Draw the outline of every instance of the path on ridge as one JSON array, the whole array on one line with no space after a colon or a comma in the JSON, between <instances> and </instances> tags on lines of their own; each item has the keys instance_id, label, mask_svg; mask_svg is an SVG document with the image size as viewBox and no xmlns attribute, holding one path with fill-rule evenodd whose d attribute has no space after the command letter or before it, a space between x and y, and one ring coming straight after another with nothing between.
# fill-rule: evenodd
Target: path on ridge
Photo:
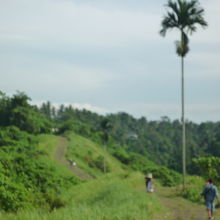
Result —
<instances>
[{"instance_id":1,"label":"path on ridge","mask_svg":"<svg viewBox=\"0 0 220 220\"><path fill-rule=\"evenodd\" d=\"M67 152L67 147L69 143L67 139L63 137L59 137L59 142L57 146L56 147L55 153L54 157L56 161L62 164L66 167L75 175L81 179L86 180L93 179L90 175L83 170L77 166L72 166L67 160L65 156Z\"/></svg>"},{"instance_id":2,"label":"path on ridge","mask_svg":"<svg viewBox=\"0 0 220 220\"><path fill-rule=\"evenodd\" d=\"M169 213L167 213L167 215L160 217L155 218L155 220L167 220L165 219L174 220L206 220L208 219L206 209L204 205L200 205L196 203L194 203L180 197L175 196L173 191L175 190L172 188L162 187L160 188L159 188L157 192L155 192L156 196L160 199L161 203L168 209ZM220 211L218 208L215 213L216 214L215 219L216 220L220 220Z\"/></svg>"},{"instance_id":3,"label":"path on ridge","mask_svg":"<svg viewBox=\"0 0 220 220\"><path fill-rule=\"evenodd\" d=\"M158 187L155 192L155 196L158 197L161 202L162 205L167 208L167 213L159 214L160 215L154 217L152 220L207 220L207 213L204 205L200 205L189 201L179 197L175 196L175 190L174 188L164 187ZM67 147L69 143L67 139L63 137L59 137L59 142L56 148L54 157L56 161L62 164L70 170L75 175L82 179L88 180L93 178L83 170L76 166L75 167L70 165L65 156L67 151ZM220 209L217 209L216 212L215 220L220 220Z\"/></svg>"}]
</instances>

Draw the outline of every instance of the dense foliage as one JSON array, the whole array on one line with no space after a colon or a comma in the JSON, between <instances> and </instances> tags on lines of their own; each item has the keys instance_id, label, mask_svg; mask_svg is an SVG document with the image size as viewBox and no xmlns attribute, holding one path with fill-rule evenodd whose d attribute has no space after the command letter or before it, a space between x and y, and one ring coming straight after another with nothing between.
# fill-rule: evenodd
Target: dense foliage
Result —
<instances>
[{"instance_id":1,"label":"dense foliage","mask_svg":"<svg viewBox=\"0 0 220 220\"><path fill-rule=\"evenodd\" d=\"M54 113L54 107L49 103L42 105L41 110L43 113L47 113L48 117L53 119L56 122L60 132L70 129L79 134L89 138L99 143L103 143L103 134L108 134L108 144L110 148L115 145L123 147L124 151L138 153L160 165L163 165L167 167L180 172L182 171L181 158L181 124L179 120L172 121L167 117L163 117L158 121L149 121L144 117L137 119L130 115L122 112L115 114L111 114L104 116L85 110L81 110L73 109L72 106L66 106L62 105ZM220 156L220 122L204 122L199 124L189 121L186 122L187 170L190 173L196 174L198 169L193 166L192 159L195 158L213 156ZM107 120L111 125L107 130L103 128L103 122ZM122 158L126 162L126 158ZM46 105L48 108L44 109Z\"/></svg>"},{"instance_id":2,"label":"dense foliage","mask_svg":"<svg viewBox=\"0 0 220 220\"><path fill-rule=\"evenodd\" d=\"M62 172L48 157L45 152L39 150L36 134L45 133L51 133L52 122L34 106L29 104L30 98L23 93L19 92L12 97L7 97L4 93L0 92L0 209L7 211L16 211L19 209L24 208L43 207L50 210L63 206L65 202L61 198L61 192L73 185L78 183L80 181L69 174Z\"/></svg>"},{"instance_id":3,"label":"dense foliage","mask_svg":"<svg viewBox=\"0 0 220 220\"><path fill-rule=\"evenodd\" d=\"M0 127L3 126L12 126L10 125L16 126L22 130L32 134L46 133L50 133L52 125L51 123L36 107L29 104L30 99L26 94L19 92L12 97L13 98L8 97L3 93L0 90Z\"/></svg>"},{"instance_id":4,"label":"dense foliage","mask_svg":"<svg viewBox=\"0 0 220 220\"><path fill-rule=\"evenodd\" d=\"M75 177L63 173L50 161L45 153L37 148L37 142L35 137L25 132L21 131L17 127L11 126L10 127L2 128L0 132L0 208L6 211L16 211L21 208L43 207L49 209L57 208L64 205L64 203L60 198L61 192L71 186L79 182Z\"/></svg>"},{"instance_id":5,"label":"dense foliage","mask_svg":"<svg viewBox=\"0 0 220 220\"><path fill-rule=\"evenodd\" d=\"M158 121L149 121L144 117L137 119L126 113L120 113L103 116L86 110L80 110L74 109L70 106L66 107L62 105L57 109L50 104L50 102L44 103L39 108L30 104L30 98L25 94L19 92L11 97L6 96L4 93L0 92L0 206L2 210L9 211L16 211L23 208L43 207L49 210L64 206L65 202L61 197L62 192L75 184L79 183L79 180L71 175L60 170L48 156L46 151L42 151L37 146L37 134L48 133L64 134L68 131L79 134L78 139L73 135L70 141L74 146L67 156L78 158L78 162L91 176L96 177L96 174L100 174L114 170L114 166L105 160L107 151L124 164L124 168L140 171L144 173L152 172L157 179L165 186L173 186L179 184L181 180L180 174L175 171L181 171L181 123L177 120L171 121L168 117L163 117ZM211 176L220 183L220 174L218 170L220 153L220 122L206 122L199 124L188 121L186 125L187 137L187 161L188 171L201 175L207 178ZM96 142L100 146L106 146L107 150L98 153L85 147L94 145L92 141ZM184 196L192 200L196 200L199 194L199 190L189 189ZM87 143L84 139L80 139L81 135L89 139Z\"/></svg>"},{"instance_id":6,"label":"dense foliage","mask_svg":"<svg viewBox=\"0 0 220 220\"><path fill-rule=\"evenodd\" d=\"M212 179L219 184L220 184L220 169L219 171L220 163L220 158L218 157L201 157L203 158L194 159L193 161L195 165L199 171L199 174L205 178L206 180L211 179Z\"/></svg>"}]
</instances>

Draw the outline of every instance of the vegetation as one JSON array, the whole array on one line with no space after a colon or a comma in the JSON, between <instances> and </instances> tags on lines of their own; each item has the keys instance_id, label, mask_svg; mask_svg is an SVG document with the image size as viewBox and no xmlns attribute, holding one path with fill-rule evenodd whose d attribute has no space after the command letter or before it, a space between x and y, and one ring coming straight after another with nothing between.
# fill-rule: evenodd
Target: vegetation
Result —
<instances>
[{"instance_id":1,"label":"vegetation","mask_svg":"<svg viewBox=\"0 0 220 220\"><path fill-rule=\"evenodd\" d=\"M145 196L147 195L141 191L144 190L142 182L144 177L139 173L134 173L121 179L121 177L114 175L108 175L103 178L75 186L65 195L65 199L70 201L68 205L63 208L51 213L36 210L31 212L26 211L22 211L14 215L3 215L4 219L8 220L15 219L22 220L20 219L29 220L29 219L36 220L43 219L48 220L57 219L73 219L82 220L86 219L90 220L94 219L103 220L103 219L110 220L135 220L151 218L156 213L160 213L165 210L162 208L160 203L154 195Z\"/></svg>"},{"instance_id":2,"label":"vegetation","mask_svg":"<svg viewBox=\"0 0 220 220\"><path fill-rule=\"evenodd\" d=\"M154 183L160 192L166 191L165 187L178 187L181 181L179 161L181 157L179 139L181 132L181 124L178 120L172 121L165 116L159 121L148 121L144 118L136 119L125 113L120 113L103 116L84 110L80 111L69 106L56 109L48 102L38 108L29 104L29 98L23 93L19 93L9 98L1 92L0 105L0 171L0 216L4 219L59 219L65 215L65 219L138 219L152 218L165 211L155 194L146 196L144 180L144 174L152 172L155 179ZM191 173L198 174L206 178L211 175L219 182L219 158L211 156L215 154L218 155L220 124L208 122L199 124L187 121L188 141L191 147L187 153ZM200 193L204 183L204 179L197 177L191 177L187 180L188 188L182 193L176 194L195 202L201 201ZM67 146L62 146L64 160L57 161L56 156L60 145L60 141L65 139ZM18 114L14 119L13 112L22 106L22 116ZM67 164L67 160L76 162L77 166L73 167Z\"/></svg>"},{"instance_id":3,"label":"vegetation","mask_svg":"<svg viewBox=\"0 0 220 220\"><path fill-rule=\"evenodd\" d=\"M0 126L10 126L12 125L17 127L21 130L25 131L32 134L49 133L51 132L52 123L42 114L38 110L36 106L33 106L29 104L30 98L25 94L21 92L19 92L12 97L13 98L8 97L3 93L0 90Z\"/></svg>"},{"instance_id":4,"label":"vegetation","mask_svg":"<svg viewBox=\"0 0 220 220\"><path fill-rule=\"evenodd\" d=\"M111 126L107 131L108 137L107 145L109 152L111 152L123 163L127 164L128 157L127 153L136 153L140 154L147 159L156 163L156 164L165 166L178 172L182 172L182 167L180 162L182 153L181 146L181 122L177 120L172 121L167 117L163 117L158 121L149 121L143 117L137 119L126 113L122 112L115 114L110 114L106 116L102 116L92 112L85 110L80 111L69 106L65 107L61 105L54 116L54 120L60 133L70 130L95 142L103 146L105 143L103 136L106 132L102 126L102 122L107 119ZM186 142L187 146L186 153L187 157L186 161L187 169L190 174L199 174L197 168L193 165L192 160L194 158L214 156L220 156L219 146L220 140L220 122L203 122L199 124L190 121L186 121L186 132L187 138Z\"/></svg>"},{"instance_id":5,"label":"vegetation","mask_svg":"<svg viewBox=\"0 0 220 220\"><path fill-rule=\"evenodd\" d=\"M0 148L0 168L1 172L0 177L0 201L1 209L7 211L16 211L23 208L43 207L50 210L64 205L60 197L63 191L71 186L80 182L77 178L72 176L69 172L64 172L57 167L50 159L49 161L45 151L40 151L37 147L37 138L23 131L20 131L18 127L11 126L1 129L0 134L1 139Z\"/></svg>"},{"instance_id":6,"label":"vegetation","mask_svg":"<svg viewBox=\"0 0 220 220\"><path fill-rule=\"evenodd\" d=\"M198 169L200 173L200 175L204 177L206 180L211 179L212 179L218 184L220 184L220 172L219 168L220 164L220 158L218 157L201 157L203 158L194 159L193 161L195 165Z\"/></svg>"}]
</instances>

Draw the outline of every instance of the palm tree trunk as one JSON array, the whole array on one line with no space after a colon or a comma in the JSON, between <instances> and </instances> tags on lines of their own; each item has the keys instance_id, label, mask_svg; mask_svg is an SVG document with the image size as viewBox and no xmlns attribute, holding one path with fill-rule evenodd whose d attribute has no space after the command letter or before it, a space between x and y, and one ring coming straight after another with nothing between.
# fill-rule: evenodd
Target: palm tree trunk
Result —
<instances>
[{"instance_id":1,"label":"palm tree trunk","mask_svg":"<svg viewBox=\"0 0 220 220\"><path fill-rule=\"evenodd\" d=\"M105 175L106 173L106 154L104 157L103 164L103 169ZM105 154L107 151L107 145L105 142L104 148Z\"/></svg>"},{"instance_id":2,"label":"palm tree trunk","mask_svg":"<svg viewBox=\"0 0 220 220\"><path fill-rule=\"evenodd\" d=\"M183 190L185 190L186 180L186 143L185 126L185 114L184 97L184 58L182 55L181 60L181 84L182 92L181 90L182 104L182 160L183 176Z\"/></svg>"}]
</instances>

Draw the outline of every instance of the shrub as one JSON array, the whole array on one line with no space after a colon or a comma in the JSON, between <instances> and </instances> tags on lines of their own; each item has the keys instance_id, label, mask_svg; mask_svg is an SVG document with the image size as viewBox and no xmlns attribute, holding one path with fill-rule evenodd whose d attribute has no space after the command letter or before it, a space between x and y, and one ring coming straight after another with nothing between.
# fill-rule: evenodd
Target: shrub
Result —
<instances>
[{"instance_id":1,"label":"shrub","mask_svg":"<svg viewBox=\"0 0 220 220\"><path fill-rule=\"evenodd\" d=\"M0 209L7 211L16 211L27 206L31 207L36 206L48 207L50 210L61 207L65 205L60 196L62 192L71 186L81 182L79 179L69 174L61 172L56 165L37 148L37 143L36 138L22 131L15 127L7 127L0 131L0 172Z\"/></svg>"},{"instance_id":2,"label":"shrub","mask_svg":"<svg viewBox=\"0 0 220 220\"><path fill-rule=\"evenodd\" d=\"M193 163L195 167L199 170L200 174L201 175L206 179L212 178L215 182L220 183L220 169L219 171L220 163L220 158L218 157L202 157L204 158L193 159Z\"/></svg>"},{"instance_id":3,"label":"shrub","mask_svg":"<svg viewBox=\"0 0 220 220\"><path fill-rule=\"evenodd\" d=\"M202 202L201 189L198 187L188 187L182 192L182 196L187 199L193 202Z\"/></svg>"}]
</instances>

